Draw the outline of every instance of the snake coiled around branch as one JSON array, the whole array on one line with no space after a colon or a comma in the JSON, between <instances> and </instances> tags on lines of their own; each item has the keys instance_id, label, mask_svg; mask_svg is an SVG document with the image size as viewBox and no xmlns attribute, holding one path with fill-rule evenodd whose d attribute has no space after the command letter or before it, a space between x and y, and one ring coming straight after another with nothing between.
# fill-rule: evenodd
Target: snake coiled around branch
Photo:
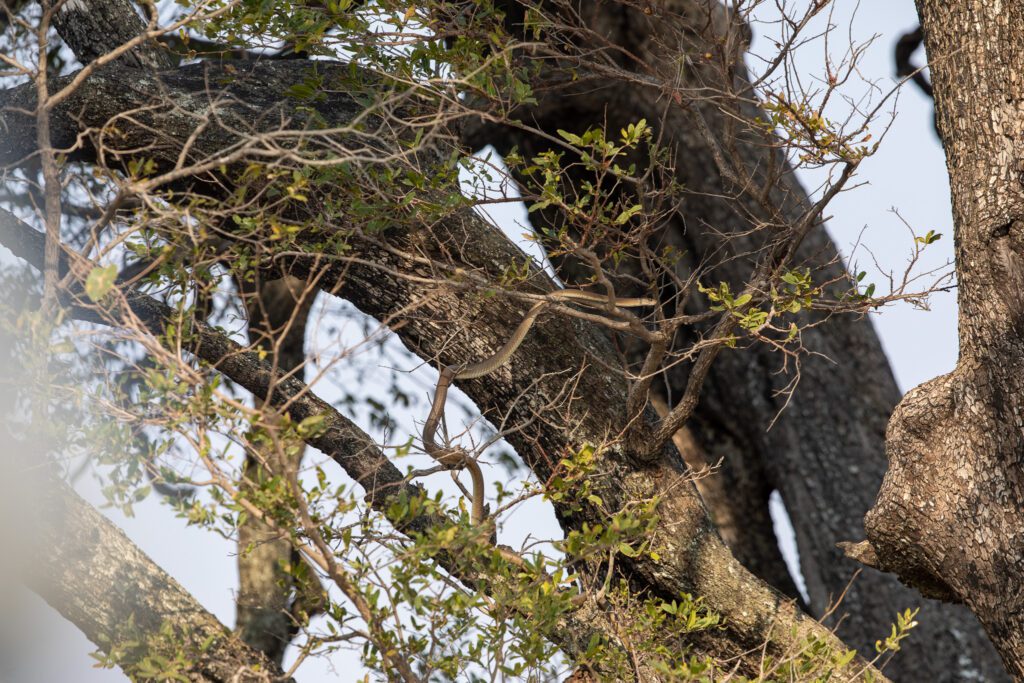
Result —
<instances>
[{"instance_id":1,"label":"snake coiled around branch","mask_svg":"<svg viewBox=\"0 0 1024 683\"><path fill-rule=\"evenodd\" d=\"M654 300L646 298L629 298L619 299L580 290L557 290L532 306L504 345L493 355L479 362L445 366L442 370L436 387L430 411L423 427L422 438L425 452L441 465L451 468L463 468L469 471L472 481L472 501L471 520L474 526L482 524L486 519L485 500L485 483L482 471L475 457L460 447L440 447L435 441L437 429L441 422L448 391L453 381L478 378L489 374L507 362L519 347L540 314L549 305L563 300L593 308L603 308L614 314L618 309L651 306L657 304Z\"/></svg>"}]
</instances>

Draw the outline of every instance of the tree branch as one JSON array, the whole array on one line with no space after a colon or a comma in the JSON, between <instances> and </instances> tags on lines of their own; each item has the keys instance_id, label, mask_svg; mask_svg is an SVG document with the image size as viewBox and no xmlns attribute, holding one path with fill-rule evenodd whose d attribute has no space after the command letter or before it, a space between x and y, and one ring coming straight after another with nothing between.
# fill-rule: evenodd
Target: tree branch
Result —
<instances>
[{"instance_id":1,"label":"tree branch","mask_svg":"<svg viewBox=\"0 0 1024 683\"><path fill-rule=\"evenodd\" d=\"M173 661L179 653L186 658L181 670L190 681L216 683L285 681L281 669L259 652L245 645L110 522L43 467L36 466L31 484L35 507L29 519L25 535L30 545L29 552L11 554L27 560L24 575L27 585L76 626L105 653L110 654L129 677L135 677L138 664L147 657L162 655Z\"/></svg>"},{"instance_id":2,"label":"tree branch","mask_svg":"<svg viewBox=\"0 0 1024 683\"><path fill-rule=\"evenodd\" d=\"M156 7L151 5L144 5L153 14L148 22L140 17L132 3L121 0L68 0L62 1L43 0L45 10L53 12L53 24L62 38L82 64L86 65L106 55L113 53L151 31L156 25ZM137 45L120 58L122 64L155 70L172 66L173 61L167 50L155 41L150 40Z\"/></svg>"},{"instance_id":3,"label":"tree branch","mask_svg":"<svg viewBox=\"0 0 1024 683\"><path fill-rule=\"evenodd\" d=\"M653 539L659 556L627 558L618 564L633 581L669 601L684 593L702 596L725 619L725 630L700 636L700 650L718 656L739 658L751 672L758 670L761 655L748 649L752 643L768 642L768 651L780 656L801 649L812 636L843 649L834 636L740 566L718 538L674 448L666 448L651 462L616 438L634 421L625 413L628 393L625 378L608 372L618 364L605 330L590 323L540 320L508 365L487 377L463 382L462 387L493 420L522 426L509 439L542 481L548 480L562 458L589 444L596 445L594 492L602 502L555 506L564 526L605 523L610 512L658 500L659 523ZM522 251L466 209L433 224L430 230L395 230L385 242L353 239L352 252L336 257L278 254L281 270L305 279L315 270L328 267L322 282L380 320L403 317L399 335L418 355L454 365L493 355L507 340L526 313L518 303L469 298L456 286L424 290L422 282L438 283L436 267L445 266L450 273L479 274L481 282L499 282L507 264L524 262ZM304 69L317 68L327 82L346 67L318 61L315 67L292 62L238 63L230 74L212 65L196 65L159 76L104 72L88 79L56 123L70 142L83 125L98 129L124 111L136 110L135 122L119 121L121 140L166 168L172 166L186 139L194 141L193 150L207 158L230 151L229 164L247 157L242 138L261 128L279 130L282 118L290 122L287 136L309 136L301 129L307 119L290 100L272 98L300 80ZM199 353L257 394L270 378L252 356L200 331ZM337 456L356 469L355 478L378 490L388 469L366 458L361 443L338 419L329 418L327 432L309 442L328 453L333 443L345 446ZM342 148L349 144L346 116L363 115L363 108L337 87L325 87L324 98L312 104L328 124L343 127L330 143ZM227 81L217 120L190 138L198 120L210 121L207 83ZM289 403L295 416L330 414L330 407L307 393ZM538 294L554 287L543 273L530 272L522 289ZM137 316L158 326L160 313L147 302L131 300ZM0 160L31 152L13 141L0 141ZM384 150L395 142L394 134L380 128L373 146ZM292 378L280 384L281 396L300 395L302 385ZM562 406L536 421L535 407L548 405ZM650 440L653 413L636 429ZM12 92L6 99L31 107L31 101ZM9 125L23 129L26 122L12 119ZM403 315L416 308L415 318Z\"/></svg>"}]
</instances>

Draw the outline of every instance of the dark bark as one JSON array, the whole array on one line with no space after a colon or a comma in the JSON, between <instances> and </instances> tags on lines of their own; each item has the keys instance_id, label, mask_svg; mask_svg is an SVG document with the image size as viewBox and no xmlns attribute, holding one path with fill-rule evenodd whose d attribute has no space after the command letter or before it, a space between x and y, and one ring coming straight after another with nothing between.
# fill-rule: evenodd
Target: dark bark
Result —
<instances>
[{"instance_id":1,"label":"dark bark","mask_svg":"<svg viewBox=\"0 0 1024 683\"><path fill-rule=\"evenodd\" d=\"M807 344L818 351L845 352L852 347L870 355L850 360L850 371L833 378L820 369L804 368L804 380L796 397L808 394L802 406L795 404L784 419L799 423L765 436L763 428L779 406L771 394L774 387L768 374L772 361L751 363L747 360L734 360L737 367L718 370L712 380L714 391L707 396L701 413L710 416L706 424L697 423L708 435L703 437L712 461L716 459L717 435L728 437L728 443L742 444L735 451L746 454L757 452L764 462L756 466L737 465L737 472L764 471L774 475L795 518L805 559L826 558L820 567L804 566L813 592L812 601L819 607L830 591L844 583L849 571L835 569L828 548L836 539L860 536L849 520L866 507L863 491L870 490L880 474L873 457L887 408L895 396L888 369L878 363L882 353L865 323L845 323L848 329L834 332L835 343L811 338ZM710 170L714 165L698 136L689 133L687 117L680 117L677 123L667 119L666 126L678 134L678 145L687 153L679 157L693 165L686 178L696 181L695 187L718 189L721 183ZM266 111L265 105L277 105L267 94L283 92L282 84L288 84L288 76L275 80L275 74L269 70L260 74L267 82L249 82L256 87L239 86L234 92L254 108L232 103L239 115L235 122L251 123L254 115ZM973 629L950 617L924 617L926 625L937 622L945 633L937 646L940 651L958 655L963 651L975 651L973 643L964 647L949 635L955 627L968 634ZM704 204L695 201L690 213L699 219L690 225L719 224L719 217L727 222L737 219L733 210L708 198ZM873 588L869 582L862 592L879 598L872 605L861 595L852 596L850 605L868 604L866 612L876 612L881 605L888 621L892 608L906 604L888 589ZM137 90L126 97L122 86L109 89L106 96L115 98L113 105L145 101L160 89L155 79L143 76ZM633 92L614 92L610 89L601 95L608 102L660 113L656 95L633 103ZM101 85L79 100L78 107L66 107L61 114L79 114L81 107L93 108L94 120L105 122L103 107L96 109L95 94L103 89ZM451 357L461 361L483 351L498 338L477 343L465 342L464 348L452 352ZM938 669L935 680L943 680L942 675L957 671L955 662L943 663L933 656L915 671ZM738 406L750 405L752 420L738 420L730 426L717 424L722 415L734 414ZM168 130L188 130L188 117L165 111L160 124L178 124ZM645 19L633 16L628 31L640 36L637 53L644 54ZM228 149L217 144L235 141L219 130L210 136L204 135L207 150ZM420 330L422 349L429 351L444 330ZM831 256L831 249L824 237L812 237L807 248ZM0 154L18 149L17 133L0 142ZM593 120L594 105L574 111L570 108L567 114L581 114L577 121ZM4 120L23 130L32 123L5 113ZM878 637L881 624L870 624L861 631L869 638ZM861 404L844 411L844 402L849 396L863 396ZM77 130L70 119L63 118L60 132L72 134ZM202 96L181 98L187 108L198 102L202 113ZM386 312L391 304L366 302L367 308ZM837 426L835 434L826 434L819 426L830 421ZM466 309L455 305L445 314L466 313ZM489 404L494 411L499 403L492 394ZM402 290L395 297L413 298L408 291ZM515 315L506 315L499 323L507 325ZM627 14L609 15L613 24ZM808 372L813 372L819 381L808 383ZM522 387L528 376L520 373L518 381ZM161 141L173 146L174 134ZM700 240L700 236L681 236L680 239ZM715 122L714 112L706 112L711 123ZM756 558L764 553L755 549L751 554ZM777 567L778 557L767 559ZM856 622L867 624L871 620L858 618ZM73 142L73 135L67 136L64 143ZM648 54L654 63L659 55ZM699 240L693 246L701 253ZM790 191L799 194L798 188L789 187ZM201 88L184 92L201 93ZM274 114L281 108L270 106ZM153 131L142 133L143 140ZM684 576L687 567L679 565ZM961 624L946 629L946 624ZM723 360L740 353L723 356ZM176 84L186 85L187 79ZM624 114L630 120L637 117Z\"/></svg>"},{"instance_id":2,"label":"dark bark","mask_svg":"<svg viewBox=\"0 0 1024 683\"><path fill-rule=\"evenodd\" d=\"M554 136L561 127L579 134L592 126L614 131L641 118L655 122L672 152L678 178L687 190L680 212L666 222L659 237L690 256L678 266L681 278L708 261L718 263L708 280L739 284L749 281L756 255L808 207L808 198L768 139L737 129L730 112L748 120L760 113L748 103L689 99L692 92L726 92L746 86L740 55L745 30L716 3L682 0L641 11L616 3L588 3L582 6L582 20L593 33L593 42L572 47L580 52L607 50L608 60L634 79L558 72L577 67L572 59L554 63L535 86L538 103L512 115ZM821 615L846 589L858 568L835 547L837 542L862 535L864 517L885 474L884 427L900 395L874 330L867 319L839 316L802 333L805 347L836 362L813 356L803 361L799 386L784 411L788 397L782 390L792 377L778 372L782 360L764 345L722 353L714 364L689 430L709 462L724 461L720 476L742 523L730 545L746 565L784 590L793 590L771 531L767 505L769 492L778 488L794 523L812 614ZM998 659L973 616L960 607L925 600L879 572L865 571L850 588L837 614L846 615L837 633L867 656L898 610L922 604L919 627L887 671L897 680L958 681L975 674L992 681L1006 680ZM526 159L550 147L549 141L512 127L490 126L470 131L473 145L492 143L503 153L515 145ZM827 234L820 227L805 238L794 262L818 268L822 280L842 275L843 267ZM754 189L735 186L719 169L712 144L700 131L696 116L701 116L722 149L733 139L732 151L759 182ZM679 400L689 379L688 367L678 366L668 374L668 400ZM682 58L689 64L674 92L656 84L673 83ZM774 186L767 209L760 201L761 187ZM705 304L692 300L690 313ZM605 41L623 49L608 51Z\"/></svg>"},{"instance_id":3,"label":"dark bark","mask_svg":"<svg viewBox=\"0 0 1024 683\"><path fill-rule=\"evenodd\" d=\"M283 116L293 134L277 144L297 146L310 135L302 130L318 115L329 121L349 121L364 110L357 100L347 64L285 60L254 62L232 62L228 67L206 63L193 64L159 74L116 66L102 67L89 77L86 86L75 91L54 108L52 127L52 145L59 150L67 150L72 158L94 159L101 148L107 163L113 166L138 154L160 161L162 170L173 169L183 141L178 137L182 132L193 130L214 113L225 120L203 129L185 163L208 161L214 152L244 153L247 148L256 157L258 146L246 134L280 130ZM35 119L31 113L36 105L34 87L24 86L0 92L0 124L5 132L0 138L0 163L12 164L34 153ZM290 86L301 82L315 69L327 82L339 86L339 92L299 107L284 95ZM215 188L225 181L215 168L189 180ZM52 80L51 91L56 91L71 82L73 75ZM126 112L152 129L133 125L123 117ZM91 128L86 138L79 140L79 133Z\"/></svg>"},{"instance_id":4,"label":"dark bark","mask_svg":"<svg viewBox=\"0 0 1024 683\"><path fill-rule=\"evenodd\" d=\"M47 9L58 6L52 17L53 24L64 41L83 65L104 57L120 49L122 53L116 61L127 66L155 69L167 68L173 64L171 54L154 40L147 40L126 51L122 47L145 33L151 26L139 15L133 3L120 0L65 0L59 1L43 0L42 5Z\"/></svg>"},{"instance_id":5,"label":"dark bark","mask_svg":"<svg viewBox=\"0 0 1024 683\"><path fill-rule=\"evenodd\" d=\"M919 0L918 5L930 60L940 134L946 150L953 206L958 284L960 357L954 371L914 388L901 402L888 425L887 444L890 467L877 502L865 519L870 546L862 551L912 586L966 604L976 613L1015 679L1024 681L1024 546L1020 543L1024 521L1024 374L1024 199L1020 142L1024 133L1024 38L1019 29L1024 21L1024 7L1019 3Z\"/></svg>"}]
</instances>

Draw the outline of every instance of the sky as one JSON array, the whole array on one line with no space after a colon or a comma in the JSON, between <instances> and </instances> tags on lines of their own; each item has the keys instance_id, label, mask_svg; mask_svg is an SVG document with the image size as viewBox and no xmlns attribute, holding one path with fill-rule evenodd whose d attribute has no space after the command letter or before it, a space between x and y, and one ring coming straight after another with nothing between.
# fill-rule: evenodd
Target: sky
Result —
<instances>
[{"instance_id":1,"label":"sky","mask_svg":"<svg viewBox=\"0 0 1024 683\"><path fill-rule=\"evenodd\" d=\"M886 271L902 272L913 244L905 222L920 234L932 229L944 236L926 251L926 263L933 268L952 258L952 230L945 163L932 126L932 103L909 84L895 100L897 113L877 154L863 163L857 178L859 187L836 198L829 207L828 230L845 256L853 253L860 270L868 271L866 282L875 281L883 292ZM237 578L232 544L212 534L182 525L167 508L150 498L131 519L109 509L104 513L224 623L233 624ZM8 605L0 622L0 683L98 683L127 680L120 672L93 669L88 653L96 649L71 625L27 592L19 598L21 612ZM931 311L918 310L908 304L893 305L871 316L903 391L953 368L957 357L955 295L938 293L930 300ZM887 93L894 85L892 51L899 34L917 26L911 0L864 0L858 4L844 1L832 22L845 27L856 9L849 35L859 42L878 36L860 61L859 75ZM332 663L315 659L300 669L297 678L302 683L355 679L350 661ZM531 509L517 512L519 526L505 531L504 543L552 527L550 511ZM799 51L795 65L803 78L811 79L823 73L824 47L820 41ZM521 207L513 207L494 217L514 236L522 232L514 223L522 218ZM778 501L775 510L780 525L780 541L791 562L795 559ZM755 28L754 51L767 50L771 27ZM429 368L412 379L421 396L432 383ZM101 502L96 485L86 478L80 492L92 502ZM356 324L340 332L344 338L355 339L363 330ZM841 55L846 43L832 39L829 46L835 56ZM422 420L423 403L415 410L399 420ZM339 332L325 322L320 337ZM343 383L344 377L326 378L326 386ZM332 309L322 309L318 319L329 321ZM816 185L814 176L802 177L809 189ZM867 86L853 87L851 93L867 92ZM17 622L17 629L3 627Z\"/></svg>"}]
</instances>

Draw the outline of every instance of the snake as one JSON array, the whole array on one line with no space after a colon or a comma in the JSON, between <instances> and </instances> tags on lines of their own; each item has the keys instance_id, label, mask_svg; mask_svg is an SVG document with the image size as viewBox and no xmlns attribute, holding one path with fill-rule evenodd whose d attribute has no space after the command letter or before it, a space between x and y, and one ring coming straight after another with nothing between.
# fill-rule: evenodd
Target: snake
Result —
<instances>
[{"instance_id":1,"label":"snake","mask_svg":"<svg viewBox=\"0 0 1024 683\"><path fill-rule=\"evenodd\" d=\"M545 307L562 299L588 307L632 308L656 305L657 301L647 298L613 298L587 291L572 289L562 289L551 293L543 300L537 302L529 310L505 344L493 355L479 362L445 366L441 371L435 390L430 411L423 427L422 439L426 453L441 465L451 468L463 468L469 471L472 481L472 501L471 520L474 526L482 524L487 516L484 505L485 483L482 471L477 460L461 447L442 447L435 443L436 432L442 418L448 391L453 381L479 378L489 374L506 363L520 346L534 323Z\"/></svg>"}]
</instances>

